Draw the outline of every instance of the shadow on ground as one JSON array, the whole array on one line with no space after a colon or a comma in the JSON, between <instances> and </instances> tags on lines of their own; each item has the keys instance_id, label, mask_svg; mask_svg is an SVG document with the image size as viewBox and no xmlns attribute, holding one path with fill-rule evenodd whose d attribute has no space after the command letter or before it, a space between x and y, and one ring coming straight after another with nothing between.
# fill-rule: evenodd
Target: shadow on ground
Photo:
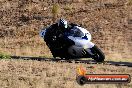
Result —
<instances>
[{"instance_id":1,"label":"shadow on ground","mask_svg":"<svg viewBox=\"0 0 132 88\"><path fill-rule=\"evenodd\" d=\"M70 59L70 60L55 58L57 59L51 58L37 57L31 57L17 56L11 56L12 59L18 59L31 60L45 61L61 62L65 62L72 63L79 63L92 64L102 64L100 63L95 62L97 61L91 60L84 60L74 59ZM122 66L132 67L132 63L130 62L119 62L109 61L105 61L104 64L109 65Z\"/></svg>"}]
</instances>

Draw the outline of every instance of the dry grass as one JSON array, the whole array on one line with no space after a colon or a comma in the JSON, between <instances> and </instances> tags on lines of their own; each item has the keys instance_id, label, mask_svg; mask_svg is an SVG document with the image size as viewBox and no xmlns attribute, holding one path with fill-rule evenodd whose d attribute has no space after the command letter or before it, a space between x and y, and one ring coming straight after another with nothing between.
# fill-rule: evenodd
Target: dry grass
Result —
<instances>
[{"instance_id":1,"label":"dry grass","mask_svg":"<svg viewBox=\"0 0 132 88\"><path fill-rule=\"evenodd\" d=\"M65 17L68 21L80 24L81 24L89 30L92 35L92 41L96 44L105 52L106 56L115 58L117 57L121 59L126 58L132 58L131 45L131 37L132 39L131 32L131 5L126 5L125 7L124 3L131 2L131 0L78 0L67 0L69 1L62 0L57 3L50 0L42 1L36 0L38 1L23 0L17 0L9 1L1 0L0 3L1 4L0 8L0 51L8 53L12 55L41 56L52 56L49 50L46 45L43 41L38 35L41 29L46 27L52 23L54 19L51 19L57 16L58 14L58 18ZM114 4L115 8L109 8L105 7L104 9L105 4ZM117 7L119 2L121 6Z\"/></svg>"},{"instance_id":2,"label":"dry grass","mask_svg":"<svg viewBox=\"0 0 132 88\"><path fill-rule=\"evenodd\" d=\"M132 0L128 0L127 5L132 5Z\"/></svg>"},{"instance_id":3,"label":"dry grass","mask_svg":"<svg viewBox=\"0 0 132 88\"><path fill-rule=\"evenodd\" d=\"M89 30L93 38L92 42L96 44L104 51L108 61L115 61L132 62L132 42L131 19L132 21L131 14L131 7L132 9L131 0L66 0L59 0L59 2L55 4L54 0L0 0L0 52L5 53L10 55L25 56L41 56L50 57L52 56L48 48L43 40L39 37L39 33L42 28L46 27L52 23L54 18L59 14L58 17L63 17L70 21L76 23L81 24ZM115 66L98 64L94 65L88 64L62 63L48 62L41 61L21 60L0 60L0 88L81 88L83 87L77 84L75 80L76 76L76 68L81 65L85 68L89 66L95 66L95 69L87 69L88 73L95 72L93 73L112 74L119 73L123 74L124 73L132 75L132 68L125 67L119 66L120 67ZM129 84L96 84L84 85L83 88L128 88L132 88L132 82Z\"/></svg>"},{"instance_id":4,"label":"dry grass","mask_svg":"<svg viewBox=\"0 0 132 88\"><path fill-rule=\"evenodd\" d=\"M42 40L39 36L35 36L37 37L34 37L26 39L22 38L22 37L17 39L9 38L9 37L2 40L1 41L1 46L0 51L4 53L11 54L9 55L24 56L40 56L51 57L52 55L50 52L50 51L43 40L43 38Z\"/></svg>"},{"instance_id":5,"label":"dry grass","mask_svg":"<svg viewBox=\"0 0 132 88\"><path fill-rule=\"evenodd\" d=\"M82 87L76 83L76 73L77 67L79 67L81 65L85 68L87 68L87 72L88 73L95 72L93 73L100 74L128 74L132 75L132 68L111 66L107 65L100 64L94 65L69 63L50 62L38 61L33 61L27 60L29 61L23 60L0 60L0 87L3 88L82 88ZM128 83L130 84L88 84L84 85L83 88L131 88L132 84L132 83ZM90 66L94 66L96 68L88 68Z\"/></svg>"},{"instance_id":6,"label":"dry grass","mask_svg":"<svg viewBox=\"0 0 132 88\"><path fill-rule=\"evenodd\" d=\"M55 23L57 20L57 18L61 11L60 7L58 3L55 3L52 8L53 21Z\"/></svg>"}]
</instances>

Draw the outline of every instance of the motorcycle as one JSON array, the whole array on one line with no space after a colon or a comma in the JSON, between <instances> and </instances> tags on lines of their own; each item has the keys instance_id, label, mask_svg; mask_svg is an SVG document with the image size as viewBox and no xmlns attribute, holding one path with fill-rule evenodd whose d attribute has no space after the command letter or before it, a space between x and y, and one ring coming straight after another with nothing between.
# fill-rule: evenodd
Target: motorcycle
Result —
<instances>
[{"instance_id":1,"label":"motorcycle","mask_svg":"<svg viewBox=\"0 0 132 88\"><path fill-rule=\"evenodd\" d=\"M52 33L50 33L52 32L48 30L50 29L41 30L40 35L43 38L47 45L50 49L52 52L53 55L54 53L54 58L58 57L68 59L85 58L91 58L98 62L103 62L105 58L105 56L103 52L93 43L91 41L91 34L86 29L79 26L76 26L71 29L70 30L67 34L66 37L62 38L65 40L60 41L58 40L62 40L58 38L60 37L57 37L55 31ZM50 35L50 38L47 40L46 40L48 35ZM49 40L52 43L48 43ZM64 32L63 36L65 34Z\"/></svg>"}]
</instances>

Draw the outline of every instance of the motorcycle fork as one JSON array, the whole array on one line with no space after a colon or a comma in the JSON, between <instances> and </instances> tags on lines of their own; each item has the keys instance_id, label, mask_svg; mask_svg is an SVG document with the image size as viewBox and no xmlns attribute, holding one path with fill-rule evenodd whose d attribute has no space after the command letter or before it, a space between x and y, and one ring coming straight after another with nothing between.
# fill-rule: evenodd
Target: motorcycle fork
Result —
<instances>
[{"instance_id":1,"label":"motorcycle fork","mask_svg":"<svg viewBox=\"0 0 132 88\"><path fill-rule=\"evenodd\" d=\"M85 56L95 57L96 56L96 52L91 48L87 48L89 49L83 49L82 53L83 52L85 52L85 55L83 54Z\"/></svg>"}]
</instances>

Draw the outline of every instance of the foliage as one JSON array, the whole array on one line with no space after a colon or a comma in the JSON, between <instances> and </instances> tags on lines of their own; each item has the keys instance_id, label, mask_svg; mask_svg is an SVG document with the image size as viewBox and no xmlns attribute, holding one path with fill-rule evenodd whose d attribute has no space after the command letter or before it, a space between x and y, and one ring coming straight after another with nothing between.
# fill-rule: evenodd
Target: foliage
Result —
<instances>
[{"instance_id":1,"label":"foliage","mask_svg":"<svg viewBox=\"0 0 132 88\"><path fill-rule=\"evenodd\" d=\"M54 4L52 9L53 19L53 23L56 19L58 14L59 14L60 10L59 4L57 2L56 4Z\"/></svg>"},{"instance_id":2,"label":"foliage","mask_svg":"<svg viewBox=\"0 0 132 88\"><path fill-rule=\"evenodd\" d=\"M127 2L128 5L132 5L132 0L128 0L128 4Z\"/></svg>"},{"instance_id":3,"label":"foliage","mask_svg":"<svg viewBox=\"0 0 132 88\"><path fill-rule=\"evenodd\" d=\"M12 57L9 55L4 53L0 53L0 59L10 59Z\"/></svg>"}]
</instances>

